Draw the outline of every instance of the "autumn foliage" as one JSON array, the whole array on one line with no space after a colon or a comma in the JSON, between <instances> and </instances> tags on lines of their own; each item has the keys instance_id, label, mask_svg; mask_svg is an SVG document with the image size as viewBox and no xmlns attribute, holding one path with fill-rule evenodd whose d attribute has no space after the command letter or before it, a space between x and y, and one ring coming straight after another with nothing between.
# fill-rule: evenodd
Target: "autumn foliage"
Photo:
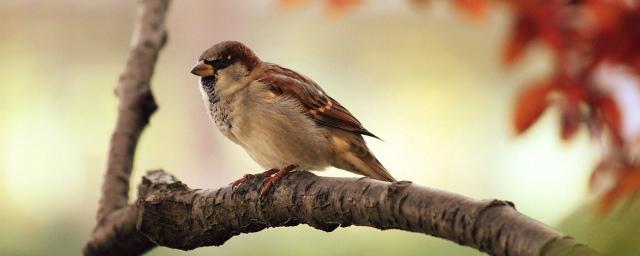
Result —
<instances>
[{"instance_id":1,"label":"autumn foliage","mask_svg":"<svg viewBox=\"0 0 640 256\"><path fill-rule=\"evenodd\" d=\"M630 76L635 78L636 91L622 93L640 93L640 25L640 0L515 0L511 1L487 0L452 0L452 6L473 18L480 18L486 15L492 6L505 5L511 10L513 19L503 50L504 65L515 65L523 56L533 43L544 44L553 55L553 71L548 78L532 81L521 93L516 101L513 119L516 133L521 134L528 130L550 106L559 109L560 139L569 141L581 129L586 128L595 142L602 147L601 162L592 170L591 187L603 180L613 180L613 184L606 187L600 206L600 212L606 212L623 196L640 191L640 164L637 159L640 145L640 135L624 133L625 120L620 102L620 92L616 93L615 79L601 79L598 74L610 67L622 68ZM332 13L341 13L364 2L360 0L323 0ZM427 7L432 0L408 0L418 8ZM299 4L309 2L309 0L280 0L283 5ZM640 115L640 109L630 109L627 113Z\"/></svg>"},{"instance_id":2,"label":"autumn foliage","mask_svg":"<svg viewBox=\"0 0 640 256\"><path fill-rule=\"evenodd\" d=\"M632 76L640 73L640 2L618 0L550 1L522 1L508 1L514 12L515 20L504 50L504 59L507 64L513 64L519 60L528 46L535 42L540 42L547 46L553 54L554 70L550 78L541 83L534 84L522 91L515 108L515 127L518 134L525 132L538 118L548 106L553 105L560 109L560 137L564 140L570 140L581 127L586 127L594 140L602 145L602 158L600 163L594 168L591 181L592 185L600 179L613 178L614 184L608 188L601 202L600 211L607 212L619 198L627 194L637 191L640 187L640 165L632 152L638 141L638 136L625 136L623 129L624 121L619 102L620 97L616 97L616 86L605 79L598 79L598 72L611 66L624 66ZM630 110L633 115L638 111Z\"/></svg>"}]
</instances>

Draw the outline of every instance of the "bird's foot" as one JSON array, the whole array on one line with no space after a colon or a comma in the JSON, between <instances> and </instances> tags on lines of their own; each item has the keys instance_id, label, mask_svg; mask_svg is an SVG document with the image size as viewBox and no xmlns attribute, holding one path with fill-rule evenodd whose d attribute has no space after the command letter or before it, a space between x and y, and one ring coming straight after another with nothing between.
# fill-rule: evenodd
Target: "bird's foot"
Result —
<instances>
[{"instance_id":1,"label":"bird's foot","mask_svg":"<svg viewBox=\"0 0 640 256\"><path fill-rule=\"evenodd\" d=\"M271 169L264 172L256 174L247 174L243 175L243 177L232 182L228 185L232 185L232 187L235 187L240 185L248 180L253 178L257 176L266 176L270 177L280 171L277 169Z\"/></svg>"},{"instance_id":2,"label":"bird's foot","mask_svg":"<svg viewBox=\"0 0 640 256\"><path fill-rule=\"evenodd\" d=\"M280 181L292 171L298 167L297 165L293 164L285 167L279 170L272 175L270 176L264 181L260 195L261 195L261 198L264 198L274 184Z\"/></svg>"}]
</instances>

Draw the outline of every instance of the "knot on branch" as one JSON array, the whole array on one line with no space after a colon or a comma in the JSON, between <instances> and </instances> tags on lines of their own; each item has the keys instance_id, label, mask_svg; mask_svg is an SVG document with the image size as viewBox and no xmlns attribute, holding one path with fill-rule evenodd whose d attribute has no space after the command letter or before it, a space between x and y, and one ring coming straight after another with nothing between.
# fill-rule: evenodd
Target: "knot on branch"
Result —
<instances>
[{"instance_id":1,"label":"knot on branch","mask_svg":"<svg viewBox=\"0 0 640 256\"><path fill-rule=\"evenodd\" d=\"M153 201L153 198L148 198L149 191L155 191L154 197L158 197L158 194L162 194L169 195L179 190L187 190L188 186L183 183L174 176L160 169L148 171L146 175L142 177L142 181L139 186L138 199L141 200L149 200Z\"/></svg>"}]
</instances>

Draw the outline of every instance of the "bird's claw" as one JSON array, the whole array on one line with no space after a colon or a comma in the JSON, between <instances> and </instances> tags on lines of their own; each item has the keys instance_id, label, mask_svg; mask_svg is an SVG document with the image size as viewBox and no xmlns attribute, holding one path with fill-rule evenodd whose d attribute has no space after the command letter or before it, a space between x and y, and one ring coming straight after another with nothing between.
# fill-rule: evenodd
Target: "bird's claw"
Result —
<instances>
[{"instance_id":1,"label":"bird's claw","mask_svg":"<svg viewBox=\"0 0 640 256\"><path fill-rule=\"evenodd\" d=\"M263 199L267 195L271 188L274 184L281 180L292 171L298 167L298 165L290 165L280 169L271 169L261 173L255 174L245 174L241 178L234 181L229 184L233 189L237 187L251 179L253 179L257 176L264 176L268 177L263 182L260 194L260 198Z\"/></svg>"},{"instance_id":2,"label":"bird's claw","mask_svg":"<svg viewBox=\"0 0 640 256\"><path fill-rule=\"evenodd\" d=\"M254 178L257 176L265 176L269 177L273 175L279 171L278 169L271 169L261 173L255 174L246 174L242 177L228 184L232 186L232 187L236 187L244 183L249 180Z\"/></svg>"},{"instance_id":3,"label":"bird's claw","mask_svg":"<svg viewBox=\"0 0 640 256\"><path fill-rule=\"evenodd\" d=\"M285 177L292 171L298 167L298 165L293 164L288 166L287 166L279 170L275 169L277 171L271 175L263 182L262 189L260 194L260 198L263 199L268 193L273 185L284 178Z\"/></svg>"},{"instance_id":4,"label":"bird's claw","mask_svg":"<svg viewBox=\"0 0 640 256\"><path fill-rule=\"evenodd\" d=\"M234 181L228 184L231 185L232 187L236 187L250 179L254 178L256 176L253 174L244 174L241 178Z\"/></svg>"}]
</instances>

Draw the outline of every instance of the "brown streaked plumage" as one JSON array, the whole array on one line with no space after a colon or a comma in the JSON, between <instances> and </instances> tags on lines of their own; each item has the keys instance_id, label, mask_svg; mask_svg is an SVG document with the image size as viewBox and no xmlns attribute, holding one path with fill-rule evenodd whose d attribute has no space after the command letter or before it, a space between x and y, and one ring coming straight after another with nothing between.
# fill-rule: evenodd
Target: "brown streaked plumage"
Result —
<instances>
[{"instance_id":1,"label":"brown streaked plumage","mask_svg":"<svg viewBox=\"0 0 640 256\"><path fill-rule=\"evenodd\" d=\"M300 101L305 108L305 113L307 113L320 125L328 126L344 130L377 138L379 138L365 129L362 125L350 112L334 99L329 96L312 80L289 69L281 67L275 64L265 63L263 69L263 75L258 80L268 85L271 90L277 95L293 97Z\"/></svg>"},{"instance_id":2,"label":"brown streaked plumage","mask_svg":"<svg viewBox=\"0 0 640 256\"><path fill-rule=\"evenodd\" d=\"M344 106L328 95L311 79L294 71L274 64L263 62L247 47L238 42L227 41L214 45L202 54L192 72L201 77L201 92L215 124L226 137L243 147L252 158L266 169L291 170L293 166L307 170L321 170L328 166L332 166L376 179L390 181L396 181L368 149L362 135L377 137L367 130ZM285 175L281 174L272 176L277 180L269 180L266 188Z\"/></svg>"}]
</instances>

